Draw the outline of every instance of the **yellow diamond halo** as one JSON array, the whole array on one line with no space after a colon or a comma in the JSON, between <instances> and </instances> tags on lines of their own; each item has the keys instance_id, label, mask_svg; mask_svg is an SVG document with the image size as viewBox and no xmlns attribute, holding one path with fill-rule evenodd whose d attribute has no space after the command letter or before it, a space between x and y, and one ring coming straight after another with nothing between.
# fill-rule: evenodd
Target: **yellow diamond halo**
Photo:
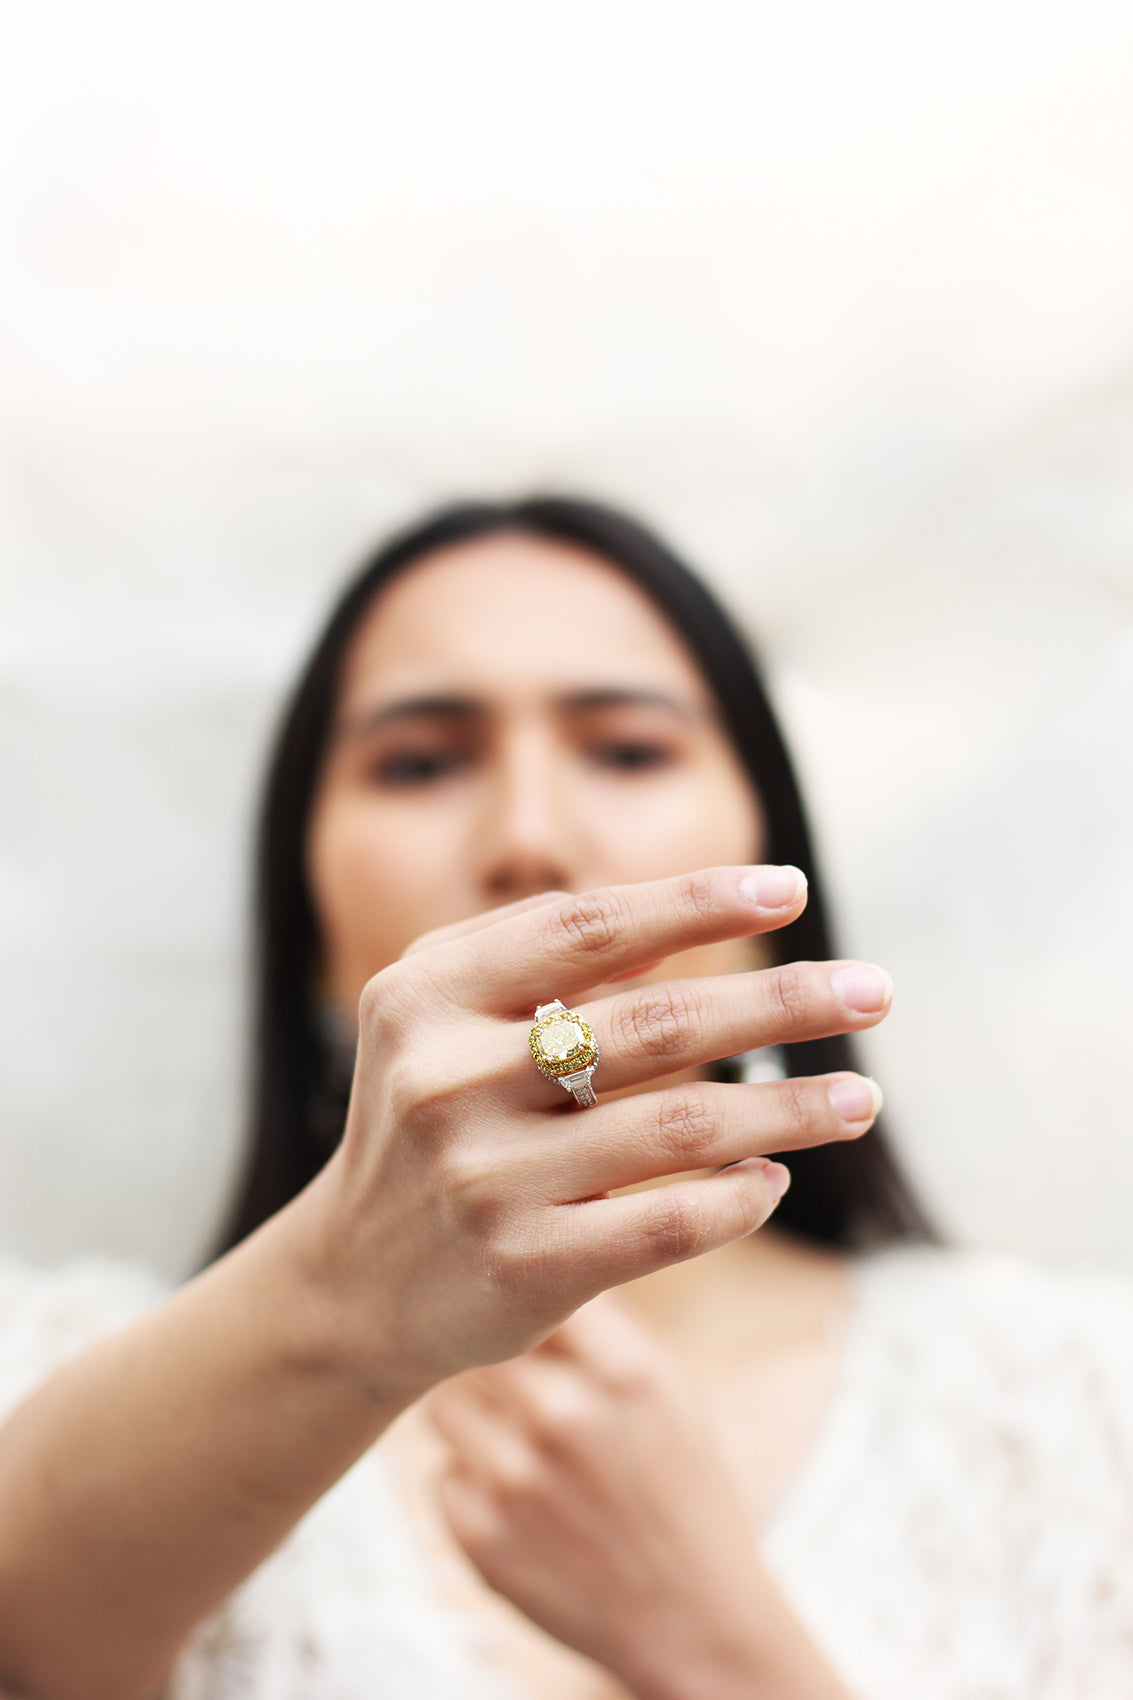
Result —
<instances>
[{"instance_id":1,"label":"yellow diamond halo","mask_svg":"<svg viewBox=\"0 0 1133 1700\"><path fill-rule=\"evenodd\" d=\"M575 1012L560 1008L536 1021L530 1030L529 1041L532 1056L536 1064L547 1077L556 1080L594 1066L598 1059L598 1049L590 1025Z\"/></svg>"}]
</instances>

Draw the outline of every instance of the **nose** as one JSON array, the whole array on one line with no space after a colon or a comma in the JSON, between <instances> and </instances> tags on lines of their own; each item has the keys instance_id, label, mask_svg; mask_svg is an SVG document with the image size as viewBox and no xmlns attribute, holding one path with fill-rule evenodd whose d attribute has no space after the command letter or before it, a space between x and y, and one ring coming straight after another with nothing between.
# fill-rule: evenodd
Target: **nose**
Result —
<instances>
[{"instance_id":1,"label":"nose","mask_svg":"<svg viewBox=\"0 0 1133 1700\"><path fill-rule=\"evenodd\" d=\"M479 876L484 899L493 906L552 889L574 889L578 872L578 852L561 756L556 754L555 739L536 726L515 728L501 743L496 755L494 782L487 790L480 837Z\"/></svg>"}]
</instances>

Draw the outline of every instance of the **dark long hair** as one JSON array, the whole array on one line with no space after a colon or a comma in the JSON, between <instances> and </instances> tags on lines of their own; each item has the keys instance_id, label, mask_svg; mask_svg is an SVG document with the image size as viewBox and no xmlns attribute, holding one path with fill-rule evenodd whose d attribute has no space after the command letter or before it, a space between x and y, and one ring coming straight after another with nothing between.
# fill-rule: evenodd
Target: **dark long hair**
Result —
<instances>
[{"instance_id":1,"label":"dark long hair","mask_svg":"<svg viewBox=\"0 0 1133 1700\"><path fill-rule=\"evenodd\" d=\"M312 801L334 715L344 654L360 621L381 589L412 563L448 545L503 533L519 533L579 546L611 562L646 593L677 630L716 695L723 722L768 817L767 861L799 865L809 877L809 899L803 915L785 932L768 934L765 941L792 960L836 957L824 892L793 767L752 653L711 593L662 541L629 516L590 501L545 495L511 503L478 502L448 506L396 536L368 561L336 604L287 706L267 775L257 837L254 957L254 1045L249 1158L221 1250L236 1243L294 1196L321 1168L344 1121L350 1073L319 1023L313 990L321 957L320 933L303 862ZM813 1242L851 1250L905 1238L935 1240L939 1237L901 1174L880 1120L866 1137L789 1153L792 1184L776 1214L775 1223ZM800 1076L856 1068L852 1039L837 1035L788 1047L789 1072Z\"/></svg>"}]
</instances>

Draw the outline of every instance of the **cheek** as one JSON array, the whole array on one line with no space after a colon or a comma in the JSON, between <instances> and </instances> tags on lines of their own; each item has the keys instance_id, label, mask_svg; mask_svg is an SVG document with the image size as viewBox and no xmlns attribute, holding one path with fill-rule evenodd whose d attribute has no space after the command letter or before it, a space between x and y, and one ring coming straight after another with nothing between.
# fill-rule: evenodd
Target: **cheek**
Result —
<instances>
[{"instance_id":1,"label":"cheek","mask_svg":"<svg viewBox=\"0 0 1133 1700\"><path fill-rule=\"evenodd\" d=\"M415 833L402 822L395 823L365 795L328 796L314 811L307 849L308 880L323 942L324 963L332 988L348 1004L355 1003L367 979L394 960L421 933L438 924L437 891L446 889L444 870L435 864L444 857L446 837L435 832Z\"/></svg>"},{"instance_id":2,"label":"cheek","mask_svg":"<svg viewBox=\"0 0 1133 1700\"><path fill-rule=\"evenodd\" d=\"M762 812L743 779L722 763L685 768L661 783L621 788L594 811L595 831L602 836L611 867L619 867L625 879L657 878L710 866L760 861L767 835Z\"/></svg>"}]
</instances>

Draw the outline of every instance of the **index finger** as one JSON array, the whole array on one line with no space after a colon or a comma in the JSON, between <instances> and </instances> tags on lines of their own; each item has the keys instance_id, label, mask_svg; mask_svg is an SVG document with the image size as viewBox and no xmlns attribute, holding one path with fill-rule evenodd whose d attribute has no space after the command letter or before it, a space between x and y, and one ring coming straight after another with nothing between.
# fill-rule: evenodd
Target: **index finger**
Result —
<instances>
[{"instance_id":1,"label":"index finger","mask_svg":"<svg viewBox=\"0 0 1133 1700\"><path fill-rule=\"evenodd\" d=\"M470 936L513 916L553 902L565 900L568 894L559 890L548 890L493 909L488 909L424 933L411 942L402 953L403 959L454 941L459 938Z\"/></svg>"},{"instance_id":2,"label":"index finger","mask_svg":"<svg viewBox=\"0 0 1133 1700\"><path fill-rule=\"evenodd\" d=\"M806 878L796 867L741 866L708 869L653 882L609 887L557 899L453 942L445 979L461 983L473 996L478 1008L500 1014L529 1014L538 1003L570 997L687 948L770 931L795 919L806 903Z\"/></svg>"}]
</instances>

